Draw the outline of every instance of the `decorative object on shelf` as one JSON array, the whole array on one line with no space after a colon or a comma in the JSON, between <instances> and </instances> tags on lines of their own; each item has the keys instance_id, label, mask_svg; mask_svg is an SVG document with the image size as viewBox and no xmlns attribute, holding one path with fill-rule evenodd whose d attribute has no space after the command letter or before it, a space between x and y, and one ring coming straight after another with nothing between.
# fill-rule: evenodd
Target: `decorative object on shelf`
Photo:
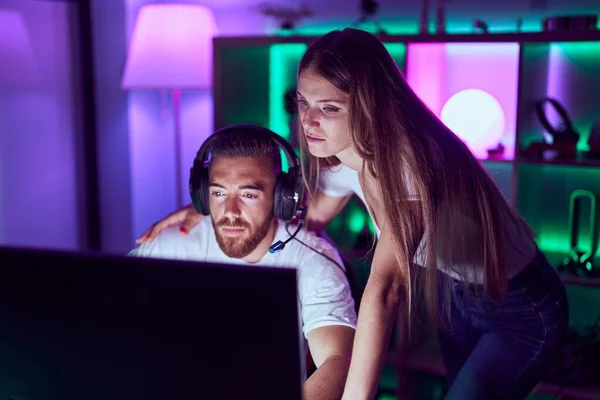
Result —
<instances>
[{"instance_id":1,"label":"decorative object on shelf","mask_svg":"<svg viewBox=\"0 0 600 400\"><path fill-rule=\"evenodd\" d=\"M592 159L600 159L600 118L592 127L589 136L588 140L588 144L589 150L585 154L586 157Z\"/></svg>"},{"instance_id":2,"label":"decorative object on shelf","mask_svg":"<svg viewBox=\"0 0 600 400\"><path fill-rule=\"evenodd\" d=\"M488 157L488 149L497 150L505 132L505 118L504 111L496 98L483 90L471 88L457 92L449 98L441 110L440 117L444 124L465 141L474 154L480 159Z\"/></svg>"},{"instance_id":3,"label":"decorative object on shelf","mask_svg":"<svg viewBox=\"0 0 600 400\"><path fill-rule=\"evenodd\" d=\"M436 34L446 34L446 15L445 5L450 0L437 0L437 3L435 17L435 22Z\"/></svg>"},{"instance_id":4,"label":"decorative object on shelf","mask_svg":"<svg viewBox=\"0 0 600 400\"><path fill-rule=\"evenodd\" d=\"M473 20L473 28L476 30L480 31L485 34L489 33L488 25L484 20L480 19L477 19Z\"/></svg>"},{"instance_id":5,"label":"decorative object on shelf","mask_svg":"<svg viewBox=\"0 0 600 400\"><path fill-rule=\"evenodd\" d=\"M522 152L524 157L536 159L575 159L577 154L577 145L580 135L575 129L565 108L555 98L544 98L535 104L535 110L538 118L543 127L552 137L552 144L545 141L532 143L529 147ZM545 107L546 104L551 105L561 118L562 122L556 127L552 126L547 117Z\"/></svg>"},{"instance_id":6,"label":"decorative object on shelf","mask_svg":"<svg viewBox=\"0 0 600 400\"><path fill-rule=\"evenodd\" d=\"M180 114L182 89L192 89L200 91L210 91L212 87L212 75L213 37L218 34L217 26L211 9L205 6L186 4L150 4L142 7L138 13L128 52L121 85L122 89L171 90L173 97L173 106L175 167L177 194L177 207L183 206L183 173L181 155L181 125Z\"/></svg>"},{"instance_id":7,"label":"decorative object on shelf","mask_svg":"<svg viewBox=\"0 0 600 400\"><path fill-rule=\"evenodd\" d=\"M419 21L419 34L428 34L429 32L429 27L430 5L430 0L421 0L421 7Z\"/></svg>"},{"instance_id":8,"label":"decorative object on shelf","mask_svg":"<svg viewBox=\"0 0 600 400\"><path fill-rule=\"evenodd\" d=\"M303 19L312 17L314 16L314 12L308 8L308 7L304 2L296 9L290 7L273 5L268 3L261 3L256 6L256 10L263 15L273 17L278 20L280 29L286 31L293 31L296 27L298 22Z\"/></svg>"},{"instance_id":9,"label":"decorative object on shelf","mask_svg":"<svg viewBox=\"0 0 600 400\"><path fill-rule=\"evenodd\" d=\"M380 25L376 17L379 6L378 2L371 0L360 0L359 5L359 18L355 21L354 26L357 26L370 20L375 24L377 30L376 34L383 35L387 34L383 28Z\"/></svg>"},{"instance_id":10,"label":"decorative object on shelf","mask_svg":"<svg viewBox=\"0 0 600 400\"><path fill-rule=\"evenodd\" d=\"M598 232L596 228L596 197L594 193L588 190L577 189L573 191L570 197L568 230L570 241L570 246L569 255L558 267L559 272L566 272L574 275L585 276L600 276L600 268L594 268L594 259L597 253L598 241ZM588 232L590 243L590 249L586 252L580 250L579 243L581 208L581 201L585 198L589 199L590 205L590 211L588 221Z\"/></svg>"},{"instance_id":11,"label":"decorative object on shelf","mask_svg":"<svg viewBox=\"0 0 600 400\"><path fill-rule=\"evenodd\" d=\"M589 14L587 15L576 15L556 16L548 17L543 20L542 27L543 31L548 32L580 31L593 30L597 30L598 16L593 14Z\"/></svg>"}]
</instances>

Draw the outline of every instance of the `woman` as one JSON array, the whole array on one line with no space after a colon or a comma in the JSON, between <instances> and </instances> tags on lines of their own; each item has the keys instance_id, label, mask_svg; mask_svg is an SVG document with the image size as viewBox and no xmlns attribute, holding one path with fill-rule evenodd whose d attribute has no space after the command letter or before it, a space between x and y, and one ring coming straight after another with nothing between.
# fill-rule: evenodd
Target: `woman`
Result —
<instances>
[{"instance_id":1,"label":"woman","mask_svg":"<svg viewBox=\"0 0 600 400\"><path fill-rule=\"evenodd\" d=\"M539 380L566 334L568 317L565 289L555 271L538 249L527 225L509 206L489 176L464 143L429 110L410 88L384 46L375 36L359 30L346 29L329 33L311 44L300 62L298 73L298 102L299 136L305 160L304 175L308 187L313 193L308 216L312 229L321 228L341 209L352 191L363 199L377 228L378 237L369 278L362 298L352 360L343 399L370 399L375 394L393 321L401 299L406 299L408 318L417 292L425 294L430 315L438 324L438 332L450 387L446 399L524 399ZM417 291L417 282L425 284L423 291Z\"/></svg>"}]
</instances>

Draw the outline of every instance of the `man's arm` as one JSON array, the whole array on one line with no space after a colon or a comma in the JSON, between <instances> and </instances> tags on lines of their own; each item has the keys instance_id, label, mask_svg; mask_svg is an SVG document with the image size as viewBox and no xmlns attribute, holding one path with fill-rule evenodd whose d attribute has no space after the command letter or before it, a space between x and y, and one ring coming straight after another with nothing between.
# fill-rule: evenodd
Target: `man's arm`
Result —
<instances>
[{"instance_id":1,"label":"man's arm","mask_svg":"<svg viewBox=\"0 0 600 400\"><path fill-rule=\"evenodd\" d=\"M334 325L317 328L308 332L307 336L309 348L317 369L305 383L303 390L303 397L305 400L338 399L342 396L350 362L352 347L354 336L354 329L347 326Z\"/></svg>"},{"instance_id":2,"label":"man's arm","mask_svg":"<svg viewBox=\"0 0 600 400\"><path fill-rule=\"evenodd\" d=\"M304 239L317 250L304 258L299 268L299 277L298 284L303 320L303 328L313 360L318 368L304 384L304 399L340 399L346 379L357 320L354 301L339 253L326 241L310 235ZM326 254L331 260L326 258L316 252Z\"/></svg>"}]
</instances>

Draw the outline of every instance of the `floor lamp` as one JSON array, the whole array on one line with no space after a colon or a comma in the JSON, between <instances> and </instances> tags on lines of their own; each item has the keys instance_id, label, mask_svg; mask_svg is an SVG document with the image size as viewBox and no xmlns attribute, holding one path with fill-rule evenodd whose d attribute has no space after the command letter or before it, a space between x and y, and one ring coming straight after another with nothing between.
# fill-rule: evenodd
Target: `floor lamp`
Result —
<instances>
[{"instance_id":1,"label":"floor lamp","mask_svg":"<svg viewBox=\"0 0 600 400\"><path fill-rule=\"evenodd\" d=\"M139 11L130 43L121 85L123 89L138 90L172 90L173 100L175 163L177 195L177 206L183 206L181 181L182 177L180 108L181 104L181 91L185 89L210 90L212 85L212 39L218 33L216 23L211 9L203 6L184 4L156 4L143 6Z\"/></svg>"},{"instance_id":2,"label":"floor lamp","mask_svg":"<svg viewBox=\"0 0 600 400\"><path fill-rule=\"evenodd\" d=\"M0 74L0 87L4 88L9 87L14 87L21 90L24 88L34 87L40 83L41 77L29 32L23 16L17 11L0 9L0 46L0 64L2 72Z\"/></svg>"}]
</instances>

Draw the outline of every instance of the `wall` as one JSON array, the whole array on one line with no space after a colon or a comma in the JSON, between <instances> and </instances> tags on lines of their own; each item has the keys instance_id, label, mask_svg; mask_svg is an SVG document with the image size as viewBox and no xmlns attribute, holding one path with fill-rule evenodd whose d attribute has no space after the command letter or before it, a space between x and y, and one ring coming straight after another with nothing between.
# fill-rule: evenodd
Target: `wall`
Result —
<instances>
[{"instance_id":1,"label":"wall","mask_svg":"<svg viewBox=\"0 0 600 400\"><path fill-rule=\"evenodd\" d=\"M125 253L130 247L133 233L132 224L131 181L129 147L129 131L127 110L128 104L128 95L119 87L123 65L126 55L126 38L125 29L126 7L122 1L111 1L93 0L91 4L92 16L92 31L94 47L95 99L96 109L100 213L101 217L101 235L102 249L113 253Z\"/></svg>"},{"instance_id":2,"label":"wall","mask_svg":"<svg viewBox=\"0 0 600 400\"><path fill-rule=\"evenodd\" d=\"M76 156L78 102L72 76L72 51L70 37L72 5L56 2L42 2L31 0L0 0L0 132L0 245L11 245L71 249L79 249L80 227L77 165Z\"/></svg>"}]
</instances>

